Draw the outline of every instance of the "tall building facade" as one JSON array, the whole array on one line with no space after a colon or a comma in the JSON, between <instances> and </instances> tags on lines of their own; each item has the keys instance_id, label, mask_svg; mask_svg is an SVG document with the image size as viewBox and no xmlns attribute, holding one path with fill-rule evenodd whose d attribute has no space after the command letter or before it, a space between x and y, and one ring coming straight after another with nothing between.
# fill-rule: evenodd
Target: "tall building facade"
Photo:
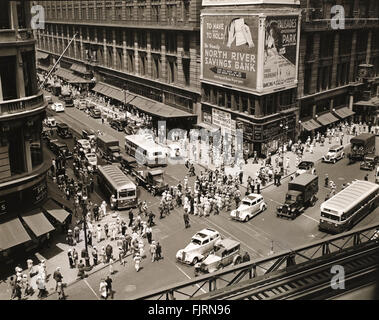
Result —
<instances>
[{"instance_id":1,"label":"tall building facade","mask_svg":"<svg viewBox=\"0 0 379 320\"><path fill-rule=\"evenodd\" d=\"M200 16L201 0L135 0L115 1L103 0L89 1L34 1L43 6L46 19L44 30L39 30L37 41L40 52L44 54L43 59L57 59L76 32L77 36L60 63L62 67L90 70L94 73L97 83L104 83L122 89L125 93L125 98L121 92L119 100L127 102L135 95L148 98L148 104L154 105L154 101L161 107L166 104L166 113L182 111L180 117L187 115L192 122L196 122L196 115L200 113L200 88L199 84L200 60ZM135 99L137 108L144 109L143 100ZM154 114L154 106L148 110Z\"/></svg>"},{"instance_id":2,"label":"tall building facade","mask_svg":"<svg viewBox=\"0 0 379 320\"><path fill-rule=\"evenodd\" d=\"M302 26L300 44L300 57L298 95L299 107L299 128L304 135L309 135L316 130L321 130L343 119L351 118L357 121L376 124L376 113L379 106L377 89L379 81L379 2L375 0L341 0L337 1L317 0L301 0L302 14ZM345 18L341 27L341 21L336 21L338 28L333 27L333 20L334 14L331 9L335 5L340 5L344 10ZM364 70L367 70L367 74L363 74Z\"/></svg>"},{"instance_id":3,"label":"tall building facade","mask_svg":"<svg viewBox=\"0 0 379 320\"><path fill-rule=\"evenodd\" d=\"M46 104L42 93L37 86L35 52L35 41L30 25L30 3L25 1L0 1L0 8L0 260L9 256L14 247L24 251L23 244L32 241L38 242L38 238L41 234L29 236L24 227L25 221L20 219L24 214L35 208L47 198L46 174L51 162L44 156L41 138L42 128L42 122L45 116ZM46 222L46 220L34 220L34 215L31 219L35 222Z\"/></svg>"}]
</instances>

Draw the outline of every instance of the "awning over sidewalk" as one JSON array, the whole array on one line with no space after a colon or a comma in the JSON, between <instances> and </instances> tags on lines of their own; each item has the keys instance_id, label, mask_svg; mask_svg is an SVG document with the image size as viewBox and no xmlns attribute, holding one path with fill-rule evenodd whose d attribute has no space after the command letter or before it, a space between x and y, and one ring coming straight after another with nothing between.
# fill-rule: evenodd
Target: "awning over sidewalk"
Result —
<instances>
[{"instance_id":1,"label":"awning over sidewalk","mask_svg":"<svg viewBox=\"0 0 379 320\"><path fill-rule=\"evenodd\" d=\"M93 81L85 79L73 74L71 71L64 69L60 68L56 70L55 74L67 82L72 83L79 83L77 84L84 83L90 83Z\"/></svg>"},{"instance_id":2,"label":"awning over sidewalk","mask_svg":"<svg viewBox=\"0 0 379 320\"><path fill-rule=\"evenodd\" d=\"M40 59L44 59L48 58L49 54L44 52L37 51L36 53L36 57L38 61Z\"/></svg>"},{"instance_id":3,"label":"awning over sidewalk","mask_svg":"<svg viewBox=\"0 0 379 320\"><path fill-rule=\"evenodd\" d=\"M307 131L312 131L321 128L322 126L317 122L313 119L307 121L305 121L301 123L301 126Z\"/></svg>"},{"instance_id":4,"label":"awning over sidewalk","mask_svg":"<svg viewBox=\"0 0 379 320\"><path fill-rule=\"evenodd\" d=\"M58 222L63 223L65 223L64 222L70 214L69 212L63 209L59 206L52 200L50 199L43 205L43 209L50 215L58 221Z\"/></svg>"},{"instance_id":5,"label":"awning over sidewalk","mask_svg":"<svg viewBox=\"0 0 379 320\"><path fill-rule=\"evenodd\" d=\"M50 66L46 66L39 64L37 64L37 69L38 69L48 72L50 70L51 66L49 65Z\"/></svg>"},{"instance_id":6,"label":"awning over sidewalk","mask_svg":"<svg viewBox=\"0 0 379 320\"><path fill-rule=\"evenodd\" d=\"M156 116L162 118L171 118L192 117L196 117L196 115L178 109L164 104L159 102L157 102L137 96L131 101L129 103L144 112L148 114Z\"/></svg>"},{"instance_id":7,"label":"awning over sidewalk","mask_svg":"<svg viewBox=\"0 0 379 320\"><path fill-rule=\"evenodd\" d=\"M378 107L379 105L379 97L375 97L367 101L362 100L355 103L353 104L356 106L363 106L374 107Z\"/></svg>"},{"instance_id":8,"label":"awning over sidewalk","mask_svg":"<svg viewBox=\"0 0 379 320\"><path fill-rule=\"evenodd\" d=\"M319 122L324 126L326 126L335 122L336 122L340 120L334 116L334 115L329 112L318 117L317 120Z\"/></svg>"},{"instance_id":9,"label":"awning over sidewalk","mask_svg":"<svg viewBox=\"0 0 379 320\"><path fill-rule=\"evenodd\" d=\"M348 108L346 107L342 107L344 108L337 109L334 111L336 115L342 119L344 119L355 114L355 112L354 112Z\"/></svg>"},{"instance_id":10,"label":"awning over sidewalk","mask_svg":"<svg viewBox=\"0 0 379 320\"><path fill-rule=\"evenodd\" d=\"M220 131L220 128L211 124L203 123L205 122L201 122L195 125L202 128L203 128L213 133L214 132L218 131L219 129Z\"/></svg>"},{"instance_id":11,"label":"awning over sidewalk","mask_svg":"<svg viewBox=\"0 0 379 320\"><path fill-rule=\"evenodd\" d=\"M80 73L84 75L86 75L90 73L89 70L88 72L85 66L74 63L74 64L71 65L70 70Z\"/></svg>"},{"instance_id":12,"label":"awning over sidewalk","mask_svg":"<svg viewBox=\"0 0 379 320\"><path fill-rule=\"evenodd\" d=\"M33 211L22 215L22 218L35 235L38 237L54 230L55 229L48 220L43 213L39 210L35 210Z\"/></svg>"},{"instance_id":13,"label":"awning over sidewalk","mask_svg":"<svg viewBox=\"0 0 379 320\"><path fill-rule=\"evenodd\" d=\"M121 102L128 103L136 96L132 95L131 95L125 92L121 89L102 82L98 82L92 90L103 95Z\"/></svg>"},{"instance_id":14,"label":"awning over sidewalk","mask_svg":"<svg viewBox=\"0 0 379 320\"><path fill-rule=\"evenodd\" d=\"M2 251L31 240L31 239L21 222L19 218L14 219L0 224L0 251Z\"/></svg>"}]
</instances>

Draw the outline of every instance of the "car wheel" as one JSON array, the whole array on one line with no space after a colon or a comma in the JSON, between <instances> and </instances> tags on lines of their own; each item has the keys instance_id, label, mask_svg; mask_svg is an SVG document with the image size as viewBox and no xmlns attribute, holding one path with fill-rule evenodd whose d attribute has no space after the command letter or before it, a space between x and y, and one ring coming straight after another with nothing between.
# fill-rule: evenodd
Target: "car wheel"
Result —
<instances>
[{"instance_id":1,"label":"car wheel","mask_svg":"<svg viewBox=\"0 0 379 320\"><path fill-rule=\"evenodd\" d=\"M196 265L198 262L199 261L197 257L195 257L192 262L193 265Z\"/></svg>"},{"instance_id":2,"label":"car wheel","mask_svg":"<svg viewBox=\"0 0 379 320\"><path fill-rule=\"evenodd\" d=\"M337 163L336 162L336 159L333 159L333 164Z\"/></svg>"},{"instance_id":3,"label":"car wheel","mask_svg":"<svg viewBox=\"0 0 379 320\"><path fill-rule=\"evenodd\" d=\"M236 259L234 264L237 265L241 263L241 258L239 255Z\"/></svg>"},{"instance_id":4,"label":"car wheel","mask_svg":"<svg viewBox=\"0 0 379 320\"><path fill-rule=\"evenodd\" d=\"M244 222L248 222L249 220L249 216L247 215L244 220Z\"/></svg>"},{"instance_id":5,"label":"car wheel","mask_svg":"<svg viewBox=\"0 0 379 320\"><path fill-rule=\"evenodd\" d=\"M267 206L265 205L263 205L261 211L262 212L266 210L267 208Z\"/></svg>"},{"instance_id":6,"label":"car wheel","mask_svg":"<svg viewBox=\"0 0 379 320\"><path fill-rule=\"evenodd\" d=\"M217 268L218 270L222 270L224 267L225 266L221 263L220 263Z\"/></svg>"}]
</instances>

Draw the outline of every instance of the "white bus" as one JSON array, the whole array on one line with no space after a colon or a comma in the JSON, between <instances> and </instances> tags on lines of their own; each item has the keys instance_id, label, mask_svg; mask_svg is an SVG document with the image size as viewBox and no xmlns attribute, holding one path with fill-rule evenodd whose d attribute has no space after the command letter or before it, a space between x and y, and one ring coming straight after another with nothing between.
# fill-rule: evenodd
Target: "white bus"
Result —
<instances>
[{"instance_id":1,"label":"white bus","mask_svg":"<svg viewBox=\"0 0 379 320\"><path fill-rule=\"evenodd\" d=\"M166 165L166 152L165 148L154 142L154 141L151 135L126 135L125 138L125 147L126 153L136 158L137 161L142 164L145 164L150 167L157 166L162 166Z\"/></svg>"},{"instance_id":2,"label":"white bus","mask_svg":"<svg viewBox=\"0 0 379 320\"><path fill-rule=\"evenodd\" d=\"M138 206L137 205L137 187L133 181L125 175L117 165L105 165L101 166L98 166L98 176L97 181L100 187L103 191L109 198L113 195L115 195L117 202L117 209L124 209Z\"/></svg>"},{"instance_id":3,"label":"white bus","mask_svg":"<svg viewBox=\"0 0 379 320\"><path fill-rule=\"evenodd\" d=\"M345 231L351 228L378 206L379 200L379 185L368 181L356 180L349 186L328 200L321 204L320 208L321 212L319 227L320 230L330 233L337 233Z\"/></svg>"}]
</instances>

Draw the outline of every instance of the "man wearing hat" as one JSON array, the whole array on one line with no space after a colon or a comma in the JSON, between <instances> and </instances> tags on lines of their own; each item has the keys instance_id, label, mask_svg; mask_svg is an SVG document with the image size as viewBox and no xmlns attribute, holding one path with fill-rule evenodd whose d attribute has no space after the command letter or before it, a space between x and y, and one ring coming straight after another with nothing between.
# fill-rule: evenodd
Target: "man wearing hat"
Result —
<instances>
[{"instance_id":1,"label":"man wearing hat","mask_svg":"<svg viewBox=\"0 0 379 320\"><path fill-rule=\"evenodd\" d=\"M130 210L129 213L129 225L127 226L131 227L133 223L134 216L132 210Z\"/></svg>"},{"instance_id":2,"label":"man wearing hat","mask_svg":"<svg viewBox=\"0 0 379 320\"><path fill-rule=\"evenodd\" d=\"M53 278L56 282L56 286L55 290L57 290L58 286L58 283L62 281L63 277L60 271L61 270L60 267L57 267L55 271L54 270Z\"/></svg>"}]
</instances>

